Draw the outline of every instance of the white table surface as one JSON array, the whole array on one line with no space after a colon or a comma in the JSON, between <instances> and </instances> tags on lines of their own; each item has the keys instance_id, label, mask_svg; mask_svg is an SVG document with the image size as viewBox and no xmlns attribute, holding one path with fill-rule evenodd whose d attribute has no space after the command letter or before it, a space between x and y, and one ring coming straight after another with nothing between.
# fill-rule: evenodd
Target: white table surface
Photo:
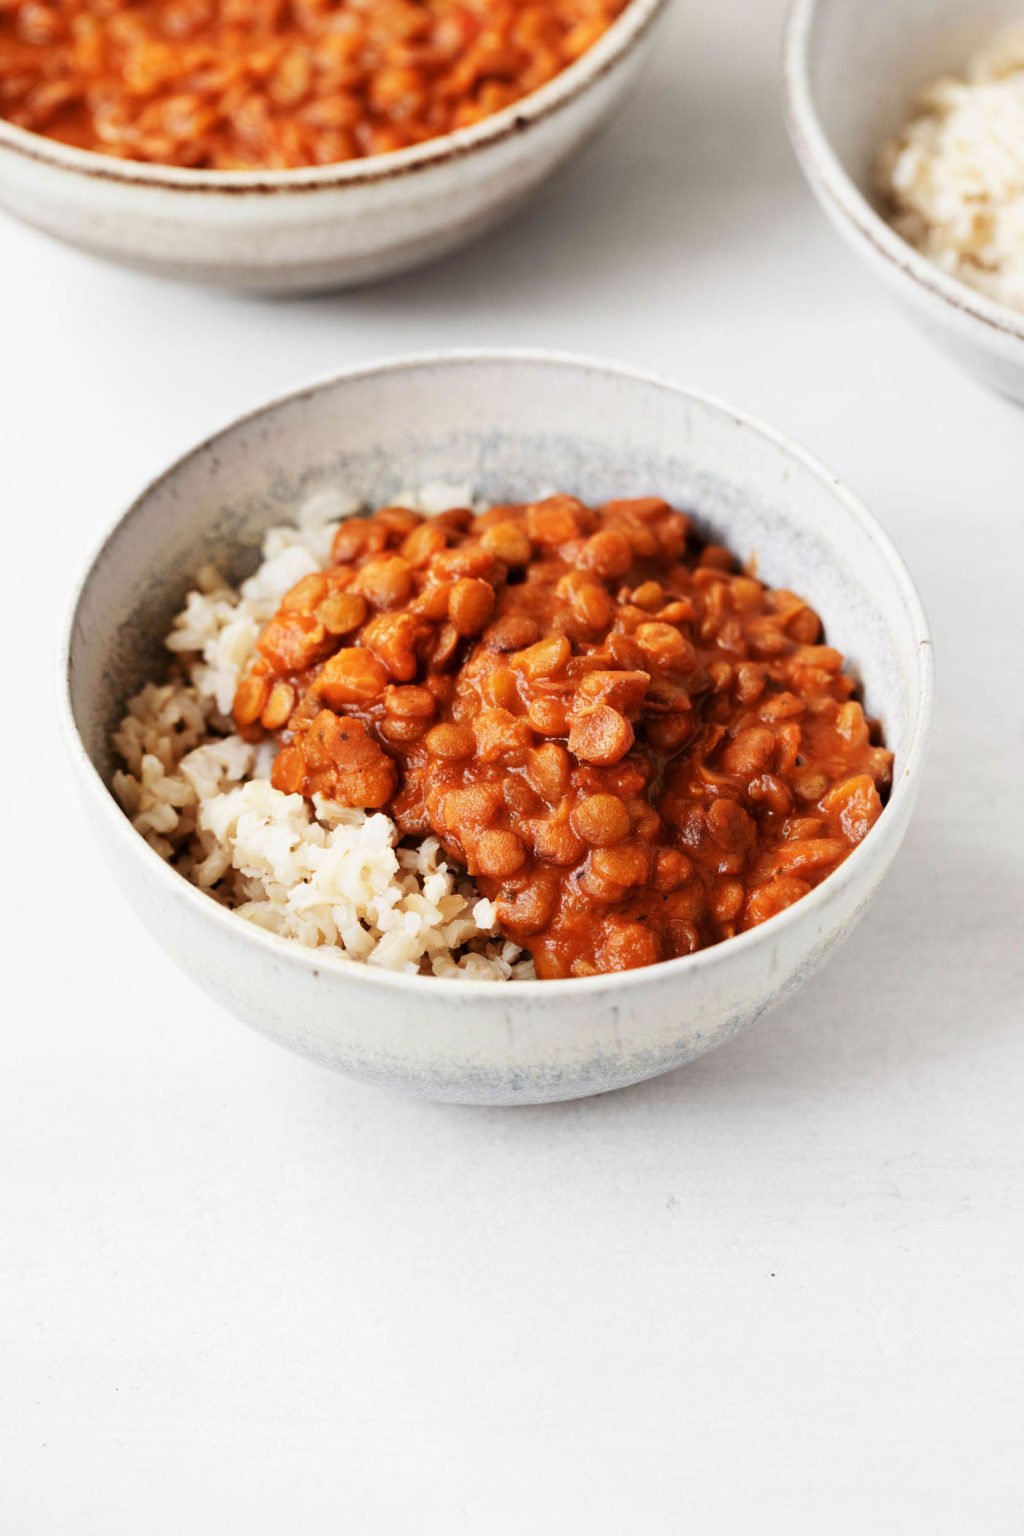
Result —
<instances>
[{"instance_id":1,"label":"white table surface","mask_svg":"<svg viewBox=\"0 0 1024 1536\"><path fill-rule=\"evenodd\" d=\"M906 324L824 225L784 140L777 83L779 0L690 1L673 16L639 101L515 223L450 261L380 288L308 302L263 302L176 287L98 264L4 219L0 233L0 474L8 558L2 561L3 715L6 995L0 1039L0 1529L12 1536L212 1533L553 1532L1019 1533L1022 1527L1024 1064L1021 869L1024 414L961 375ZM917 578L936 630L941 701L927 781L906 848L868 917L823 974L743 1038L678 1074L601 1100L517 1112L457 1109L407 1101L330 1075L271 1046L224 1015L166 961L111 884L81 821L54 721L50 654L72 582L100 531L141 485L199 436L267 396L350 362L444 344L550 344L651 366L734 399L804 441L861 493L893 534Z\"/></svg>"}]
</instances>

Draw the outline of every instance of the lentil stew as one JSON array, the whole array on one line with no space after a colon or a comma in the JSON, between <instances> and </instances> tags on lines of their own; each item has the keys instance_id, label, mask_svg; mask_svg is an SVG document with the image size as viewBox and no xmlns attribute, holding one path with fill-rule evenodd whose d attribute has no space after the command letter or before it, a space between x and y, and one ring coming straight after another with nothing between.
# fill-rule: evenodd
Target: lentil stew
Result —
<instances>
[{"instance_id":1,"label":"lentil stew","mask_svg":"<svg viewBox=\"0 0 1024 1536\"><path fill-rule=\"evenodd\" d=\"M400 149L475 123L541 87L590 49L625 7L627 0L0 0L0 117L58 141L126 159L214 170L280 169L333 163Z\"/></svg>"},{"instance_id":2,"label":"lentil stew","mask_svg":"<svg viewBox=\"0 0 1024 1536\"><path fill-rule=\"evenodd\" d=\"M340 524L329 568L298 581L260 635L257 659L238 687L232 712L246 739L280 738L271 781L279 791L387 811L408 839L433 834L496 905L501 931L532 954L539 977L579 976L633 968L694 951L758 925L809 892L843 861L877 821L891 780L892 761L815 613L799 595L765 586L722 547L697 540L687 516L656 498L613 501L596 508L561 494L529 505L497 506L481 514L459 507L429 518L397 505Z\"/></svg>"}]
</instances>

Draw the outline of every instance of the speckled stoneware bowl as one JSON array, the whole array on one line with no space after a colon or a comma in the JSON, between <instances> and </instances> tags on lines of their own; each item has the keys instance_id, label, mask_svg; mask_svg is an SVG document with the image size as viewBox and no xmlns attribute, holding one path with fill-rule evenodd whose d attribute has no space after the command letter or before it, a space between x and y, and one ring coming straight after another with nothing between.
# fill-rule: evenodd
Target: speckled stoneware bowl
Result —
<instances>
[{"instance_id":1,"label":"speckled stoneware bowl","mask_svg":"<svg viewBox=\"0 0 1024 1536\"><path fill-rule=\"evenodd\" d=\"M1024 403L1024 315L999 304L941 270L899 237L875 208L872 173L880 149L903 126L917 92L942 73L961 70L974 51L1007 25L1024 20L1023 0L803 0L793 0L785 44L785 77L788 119L793 142L807 178L829 217L860 257L885 280L918 323L959 362L1001 392Z\"/></svg>"},{"instance_id":2,"label":"speckled stoneware bowl","mask_svg":"<svg viewBox=\"0 0 1024 1536\"><path fill-rule=\"evenodd\" d=\"M723 405L668 383L599 364L547 354L432 355L353 371L267 406L206 441L156 480L117 523L89 569L76 601L68 635L66 714L75 765L95 834L131 906L180 966L225 1007L272 1038L335 1069L439 1099L492 1104L536 1103L597 1093L664 1072L718 1045L779 1001L818 967L863 911L902 842L917 791L932 710L932 663L926 620L909 575L880 527L848 491L801 450ZM864 683L867 708L881 718L895 756L894 792L878 824L841 867L808 896L758 929L694 955L616 976L509 984L445 980L377 971L273 936L220 906L177 874L136 833L108 790L113 765L108 739L129 694L167 664L160 643L197 567L213 557L236 579L255 566L262 530L291 516L298 501L324 484L342 484L370 504L382 504L405 487L438 482L472 485L489 500L523 499L552 486L591 500L656 493L697 514L700 527L756 561L763 578L807 595Z\"/></svg>"},{"instance_id":3,"label":"speckled stoneware bowl","mask_svg":"<svg viewBox=\"0 0 1024 1536\"><path fill-rule=\"evenodd\" d=\"M414 266L461 245L508 215L599 128L625 96L649 48L653 26L668 0L633 0L607 33L574 64L538 91L475 125L404 150L334 165L272 172L212 172L131 162L69 147L0 120L0 204L30 224L93 253L164 275L270 293L324 290L372 282Z\"/></svg>"}]
</instances>

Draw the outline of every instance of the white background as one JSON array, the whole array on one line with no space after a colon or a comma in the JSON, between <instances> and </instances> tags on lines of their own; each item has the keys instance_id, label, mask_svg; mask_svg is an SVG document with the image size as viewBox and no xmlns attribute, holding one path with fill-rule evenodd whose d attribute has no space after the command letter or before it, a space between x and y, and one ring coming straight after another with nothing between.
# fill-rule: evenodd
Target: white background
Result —
<instances>
[{"instance_id":1,"label":"white background","mask_svg":"<svg viewBox=\"0 0 1024 1536\"><path fill-rule=\"evenodd\" d=\"M1024 1068L1021 868L1024 414L963 376L909 327L824 226L783 136L777 78L779 0L693 0L675 10L635 104L519 220L446 263L371 291L276 304L177 287L101 265L4 220L1 231L2 639L5 990L0 1068L0 1527L11 1536L351 1532L1019 1533L1022 1527ZM941 703L927 781L906 849L864 923L822 975L744 1037L679 1074L601 1100L518 1112L434 1107L347 1082L280 1051L224 1016L171 967L117 894L81 824L53 718L52 652L72 583L101 530L145 481L198 437L269 395L347 363L430 346L544 344L651 366L729 397L806 442L859 491L893 534L918 580L936 630Z\"/></svg>"}]
</instances>

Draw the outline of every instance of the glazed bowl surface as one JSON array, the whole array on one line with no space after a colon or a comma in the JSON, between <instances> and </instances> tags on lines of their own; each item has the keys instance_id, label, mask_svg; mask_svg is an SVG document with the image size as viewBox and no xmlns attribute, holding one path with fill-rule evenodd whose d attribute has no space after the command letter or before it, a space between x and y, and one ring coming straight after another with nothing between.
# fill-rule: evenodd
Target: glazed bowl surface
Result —
<instances>
[{"instance_id":1,"label":"glazed bowl surface","mask_svg":"<svg viewBox=\"0 0 1024 1536\"><path fill-rule=\"evenodd\" d=\"M469 241L509 215L608 120L636 78L667 0L633 0L594 46L545 86L476 124L402 150L331 165L265 172L205 171L128 161L65 145L0 119L0 205L26 222L94 254L161 275L271 294L329 290L374 282L430 260Z\"/></svg>"},{"instance_id":2,"label":"glazed bowl surface","mask_svg":"<svg viewBox=\"0 0 1024 1536\"><path fill-rule=\"evenodd\" d=\"M437 1099L494 1104L534 1103L598 1093L667 1071L725 1041L787 995L818 967L862 913L897 851L911 814L926 748L932 701L931 647L925 617L908 573L880 527L848 491L804 452L724 405L670 383L606 365L541 353L442 353L352 370L257 410L201 444L150 485L114 527L85 575L68 627L64 720L88 817L127 901L177 963L218 1002L269 1037L330 1067ZM307 949L258 928L190 885L137 834L111 795L111 734L132 691L167 667L161 642L198 566L212 558L235 580L255 566L264 529L292 518L299 500L328 485L341 486L369 504L383 504L403 490L438 483L468 486L490 501L523 500L554 487L593 501L655 493L696 514L698 528L756 561L762 578L807 596L863 683L866 708L881 719L895 760L893 793L878 823L844 863L813 892L757 929L691 956L624 973L577 979L498 983L395 974L347 961L333 950ZM112 945L135 942L128 915Z\"/></svg>"},{"instance_id":3,"label":"glazed bowl surface","mask_svg":"<svg viewBox=\"0 0 1024 1536\"><path fill-rule=\"evenodd\" d=\"M962 70L973 53L1009 25L1024 23L1021 0L841 0L793 0L786 31L784 66L787 115L792 141L809 183L830 219L858 256L883 280L917 323L962 365L1003 394L1024 403L1024 317L943 271L896 234L877 208L873 180L878 152L903 127L917 94L940 75Z\"/></svg>"}]
</instances>

